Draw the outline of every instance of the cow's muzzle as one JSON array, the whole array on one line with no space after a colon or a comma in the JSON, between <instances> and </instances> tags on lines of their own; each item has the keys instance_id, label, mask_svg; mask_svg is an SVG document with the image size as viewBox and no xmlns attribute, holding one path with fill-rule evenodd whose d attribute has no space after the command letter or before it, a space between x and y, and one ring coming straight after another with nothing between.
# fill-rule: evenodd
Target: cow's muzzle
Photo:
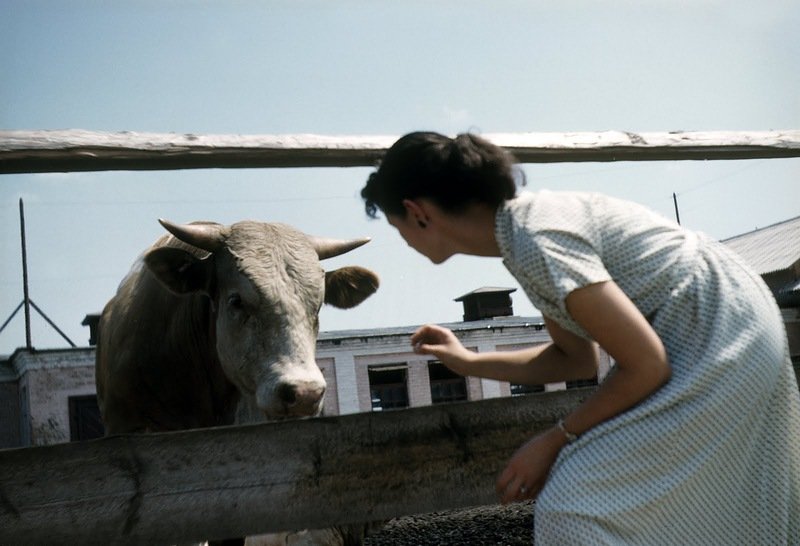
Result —
<instances>
[{"instance_id":1,"label":"cow's muzzle","mask_svg":"<svg viewBox=\"0 0 800 546\"><path fill-rule=\"evenodd\" d=\"M276 394L287 416L314 416L319 414L322 408L322 404L326 387L325 384L313 381L296 381L292 382L281 382L276 388Z\"/></svg>"}]
</instances>

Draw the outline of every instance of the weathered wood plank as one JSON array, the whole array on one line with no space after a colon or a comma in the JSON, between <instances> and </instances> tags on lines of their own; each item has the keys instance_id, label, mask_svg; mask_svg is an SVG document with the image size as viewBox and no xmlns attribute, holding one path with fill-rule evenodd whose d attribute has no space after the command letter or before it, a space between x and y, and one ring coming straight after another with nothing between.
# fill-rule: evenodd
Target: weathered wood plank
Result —
<instances>
[{"instance_id":1,"label":"weathered wood plank","mask_svg":"<svg viewBox=\"0 0 800 546\"><path fill-rule=\"evenodd\" d=\"M529 437L548 426L588 396L592 389L577 390L396 411L161 434L118 436L89 442L0 451L0 544L163 544L379 520L403 515L495 503L494 479L511 453Z\"/></svg>"},{"instance_id":2,"label":"weathered wood plank","mask_svg":"<svg viewBox=\"0 0 800 546\"><path fill-rule=\"evenodd\" d=\"M0 131L0 173L92 171L113 170L159 170L207 168L330 167L373 166L397 136L253 135L206 135L121 132L116 133L65 130L61 131ZM732 159L800 157L800 130L780 131L724 132L687 132L637 133L617 131L562 133L485 134L487 138L511 151L523 163Z\"/></svg>"}]
</instances>

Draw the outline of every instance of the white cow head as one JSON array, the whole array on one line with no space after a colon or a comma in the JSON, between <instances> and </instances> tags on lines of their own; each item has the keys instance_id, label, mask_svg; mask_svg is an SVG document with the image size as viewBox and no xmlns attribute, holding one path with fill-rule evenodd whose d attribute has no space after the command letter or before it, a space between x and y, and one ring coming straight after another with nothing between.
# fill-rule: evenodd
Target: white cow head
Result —
<instances>
[{"instance_id":1,"label":"white cow head","mask_svg":"<svg viewBox=\"0 0 800 546\"><path fill-rule=\"evenodd\" d=\"M255 397L256 404L268 418L315 415L320 412L326 383L315 361L316 339L319 327L318 314L323 302L341 308L348 308L359 304L377 290L379 281L374 273L364 268L352 266L324 272L319 260L345 253L366 243L369 239L341 241L311 237L287 225L256 222L242 222L227 226L211 223L174 224L160 219L161 224L176 238L190 247L173 241L152 250L145 257L145 263L160 281L175 293L205 293L211 301L213 327L208 335L214 335L217 357L226 376L246 396Z\"/></svg>"}]
</instances>

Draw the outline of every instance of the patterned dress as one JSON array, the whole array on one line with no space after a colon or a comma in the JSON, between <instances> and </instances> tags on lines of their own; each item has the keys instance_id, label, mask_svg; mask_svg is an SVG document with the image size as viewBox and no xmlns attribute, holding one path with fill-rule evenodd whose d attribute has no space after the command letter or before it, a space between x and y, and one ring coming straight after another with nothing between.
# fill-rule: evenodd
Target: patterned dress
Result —
<instances>
[{"instance_id":1,"label":"patterned dress","mask_svg":"<svg viewBox=\"0 0 800 546\"><path fill-rule=\"evenodd\" d=\"M784 325L773 297L761 278L724 245L682 228L639 205L593 193L543 192L525 193L501 206L496 217L496 236L506 265L536 307L544 314L574 334L589 337L566 311L565 299L572 290L612 278L643 313L664 343L673 373L669 382L639 405L595 427L562 450L535 508L535 543L542 545L800 545L800 396L790 360Z\"/></svg>"}]
</instances>

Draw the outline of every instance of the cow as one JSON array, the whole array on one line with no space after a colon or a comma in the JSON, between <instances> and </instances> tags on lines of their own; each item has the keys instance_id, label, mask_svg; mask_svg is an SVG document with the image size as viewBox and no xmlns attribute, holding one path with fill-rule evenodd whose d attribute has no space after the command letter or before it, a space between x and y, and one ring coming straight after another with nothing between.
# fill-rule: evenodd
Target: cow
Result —
<instances>
[{"instance_id":1,"label":"cow","mask_svg":"<svg viewBox=\"0 0 800 546\"><path fill-rule=\"evenodd\" d=\"M369 242L368 238L343 241L311 237L286 224L245 221L227 226L211 222L196 222L180 225L158 220L170 234L164 235L138 259L101 314L96 354L96 377L98 402L107 434L166 431L226 425L235 423L320 415L326 384L314 356L319 325L318 314L323 302L343 309L357 306L377 290L380 281L374 272L356 265L325 272L319 261L342 254Z\"/></svg>"}]
</instances>

